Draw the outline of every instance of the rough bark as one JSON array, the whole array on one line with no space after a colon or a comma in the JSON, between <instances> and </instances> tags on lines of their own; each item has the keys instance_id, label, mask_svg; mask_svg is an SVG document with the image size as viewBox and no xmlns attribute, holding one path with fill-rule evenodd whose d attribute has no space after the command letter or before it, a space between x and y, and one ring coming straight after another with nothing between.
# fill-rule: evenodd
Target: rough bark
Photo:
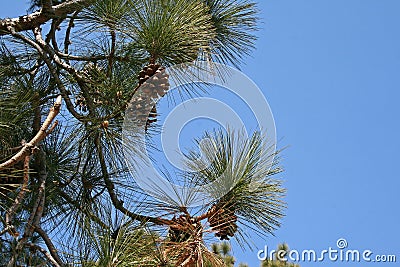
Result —
<instances>
[{"instance_id":1,"label":"rough bark","mask_svg":"<svg viewBox=\"0 0 400 267\"><path fill-rule=\"evenodd\" d=\"M91 0L72 0L50 7L47 5L42 9L27 15L21 16L17 18L8 18L0 20L0 35L11 34L10 30L12 29L16 32L31 30L45 23L53 18L63 17L76 11L88 6L95 1Z\"/></svg>"}]
</instances>

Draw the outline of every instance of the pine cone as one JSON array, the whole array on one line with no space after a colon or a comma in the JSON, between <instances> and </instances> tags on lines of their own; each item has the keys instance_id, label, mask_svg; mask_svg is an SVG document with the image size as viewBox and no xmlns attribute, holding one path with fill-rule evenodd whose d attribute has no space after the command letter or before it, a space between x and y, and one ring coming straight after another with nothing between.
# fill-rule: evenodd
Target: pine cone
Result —
<instances>
[{"instance_id":1,"label":"pine cone","mask_svg":"<svg viewBox=\"0 0 400 267\"><path fill-rule=\"evenodd\" d=\"M226 204L218 203L212 206L209 211L213 215L207 219L210 225L216 236L220 238L220 240L229 240L229 238L234 236L234 235L237 230L237 217L235 214L234 206Z\"/></svg>"},{"instance_id":2,"label":"pine cone","mask_svg":"<svg viewBox=\"0 0 400 267\"><path fill-rule=\"evenodd\" d=\"M150 64L146 66L139 72L138 78L139 80L139 85L141 85L148 79L155 74L158 69L162 66L158 64Z\"/></svg>"},{"instance_id":3,"label":"pine cone","mask_svg":"<svg viewBox=\"0 0 400 267\"><path fill-rule=\"evenodd\" d=\"M191 238L200 237L202 236L202 226L200 222L196 222L193 218L183 215L182 215L177 218L174 217L172 220L176 223L175 224L170 226L168 233L168 236L171 242L183 242L187 241Z\"/></svg>"},{"instance_id":4,"label":"pine cone","mask_svg":"<svg viewBox=\"0 0 400 267\"><path fill-rule=\"evenodd\" d=\"M143 92L143 97L145 100L145 104L141 100L137 104L135 103L137 110L143 109L148 110L145 107L150 104L153 99L157 99L165 95L169 89L168 75L165 71L165 68L158 64L150 64L144 67L139 73L138 78L141 92ZM156 122L157 112L156 106L154 104L146 121L145 128L146 131L152 123ZM142 121L140 114L135 117L137 117Z\"/></svg>"},{"instance_id":5,"label":"pine cone","mask_svg":"<svg viewBox=\"0 0 400 267\"><path fill-rule=\"evenodd\" d=\"M147 130L151 123L156 122L157 120L157 111L156 106L153 106L153 107L146 122L145 130L147 131Z\"/></svg>"}]
</instances>

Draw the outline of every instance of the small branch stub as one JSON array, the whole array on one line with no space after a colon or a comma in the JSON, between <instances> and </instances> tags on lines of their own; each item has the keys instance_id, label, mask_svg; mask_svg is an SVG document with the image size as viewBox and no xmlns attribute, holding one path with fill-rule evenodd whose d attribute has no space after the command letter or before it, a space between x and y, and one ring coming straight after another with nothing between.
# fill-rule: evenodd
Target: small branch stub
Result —
<instances>
[{"instance_id":1,"label":"small branch stub","mask_svg":"<svg viewBox=\"0 0 400 267\"><path fill-rule=\"evenodd\" d=\"M101 125L102 128L107 129L109 125L109 121L107 120L106 120L102 122Z\"/></svg>"}]
</instances>

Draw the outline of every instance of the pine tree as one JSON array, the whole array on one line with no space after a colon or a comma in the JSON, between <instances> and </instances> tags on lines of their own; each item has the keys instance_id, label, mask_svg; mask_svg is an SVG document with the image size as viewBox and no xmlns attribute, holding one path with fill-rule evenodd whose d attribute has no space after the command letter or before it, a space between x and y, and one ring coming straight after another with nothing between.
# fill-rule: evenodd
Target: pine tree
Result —
<instances>
[{"instance_id":1,"label":"pine tree","mask_svg":"<svg viewBox=\"0 0 400 267\"><path fill-rule=\"evenodd\" d=\"M217 243L213 243L211 246L212 252L219 256L220 256L223 261L227 267L234 267L236 262L236 260L232 254L231 256L231 247L229 243L225 241L226 242ZM238 267L248 267L248 265L243 263L239 263ZM213 265L209 265L210 267Z\"/></svg>"},{"instance_id":2,"label":"pine tree","mask_svg":"<svg viewBox=\"0 0 400 267\"><path fill-rule=\"evenodd\" d=\"M214 181L223 170L232 167L232 174L244 169L236 185L224 196L196 210L180 205L169 205L149 196L135 184L123 157L122 126L128 109L140 110L140 106L149 106L150 114L140 114L136 127L143 128L150 134L158 134L155 130L157 107L151 100L154 96L162 97L169 91L169 76L164 72L165 68L199 59L239 66L254 47L254 31L257 27L257 9L255 3L242 0L69 0L61 1L33 0L28 15L0 20L0 210L2 227L0 231L0 266L198 266L205 261L215 266L226 266L220 257L207 248L206 237L210 233L223 240L233 237L241 244L246 243L247 229L258 229L267 236L279 227L285 205L282 200L285 190L274 176L283 170L278 166L279 158L266 153L264 135L257 131L249 138L234 132L215 131L204 133L212 145L221 148L216 156L213 150L205 151L213 162L199 162L195 151L189 153L188 159L197 170L196 165L209 167L197 173L185 174L185 181L194 185ZM233 164L234 154L233 143L239 143L246 158L238 164ZM157 89L148 84L149 77L160 74ZM265 158L275 157L275 166L262 168ZM256 189L250 187L253 178L260 182ZM140 87L143 94L132 102L132 97L138 95ZM195 88L183 88L190 95Z\"/></svg>"}]
</instances>

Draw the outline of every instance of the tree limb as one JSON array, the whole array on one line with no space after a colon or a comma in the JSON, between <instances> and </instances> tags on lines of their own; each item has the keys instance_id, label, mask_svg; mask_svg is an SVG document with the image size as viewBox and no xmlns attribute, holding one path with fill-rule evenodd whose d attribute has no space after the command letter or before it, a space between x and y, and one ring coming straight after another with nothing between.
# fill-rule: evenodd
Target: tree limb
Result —
<instances>
[{"instance_id":1,"label":"tree limb","mask_svg":"<svg viewBox=\"0 0 400 267\"><path fill-rule=\"evenodd\" d=\"M18 17L19 18L8 18L0 20L0 35L6 35L11 33L9 29L12 28L17 32L31 30L45 23L51 19L57 17L63 17L69 14L86 7L92 4L95 0L70 0L55 6L48 7L49 3L45 4L42 10L34 12L30 14Z\"/></svg>"},{"instance_id":2,"label":"tree limb","mask_svg":"<svg viewBox=\"0 0 400 267\"><path fill-rule=\"evenodd\" d=\"M57 250L54 245L53 243L45 231L39 226L35 226L35 232L37 232L41 237L44 241L51 255L54 259L59 265L63 265L63 264L58 254L57 255Z\"/></svg>"},{"instance_id":3,"label":"tree limb","mask_svg":"<svg viewBox=\"0 0 400 267\"><path fill-rule=\"evenodd\" d=\"M28 247L39 251L56 267L61 267L61 266L54 258L50 253L43 248L35 244L31 243L27 243L26 246L28 246Z\"/></svg>"},{"instance_id":4,"label":"tree limb","mask_svg":"<svg viewBox=\"0 0 400 267\"><path fill-rule=\"evenodd\" d=\"M45 14L49 14L50 15L54 14L54 12L52 0L43 0L42 12Z\"/></svg>"},{"instance_id":5,"label":"tree limb","mask_svg":"<svg viewBox=\"0 0 400 267\"><path fill-rule=\"evenodd\" d=\"M35 226L39 225L40 220L43 214L44 201L45 195L45 186L47 175L45 168L40 175L39 181L40 185L38 191L38 195L36 200L34 203L32 211L28 220L25 226L25 231L22 238L18 240L17 244L15 248L15 253L8 263L7 267L13 267L17 258L16 257L24 246L27 244L28 238L32 236L34 229L35 231ZM42 155L41 164L45 166L45 164L43 161L44 152L40 151Z\"/></svg>"},{"instance_id":6,"label":"tree limb","mask_svg":"<svg viewBox=\"0 0 400 267\"><path fill-rule=\"evenodd\" d=\"M5 222L6 220L6 227L9 227L10 232L13 236L17 236L18 235L15 230L15 228L12 224L12 222L14 215L21 203L26 193L29 180L29 165L30 157L31 156L27 155L24 160L24 168L23 183L21 188L11 207L7 210L6 215Z\"/></svg>"},{"instance_id":7,"label":"tree limb","mask_svg":"<svg viewBox=\"0 0 400 267\"><path fill-rule=\"evenodd\" d=\"M104 180L109 194L113 204L116 208L134 220L137 220L144 223L150 222L159 225L172 225L173 223L171 220L151 217L133 213L124 207L122 201L118 199L114 189L115 189L114 185L109 176L107 165L105 160L103 151L101 141L100 133L98 133L95 138L95 143L99 159Z\"/></svg>"},{"instance_id":8,"label":"tree limb","mask_svg":"<svg viewBox=\"0 0 400 267\"><path fill-rule=\"evenodd\" d=\"M20 151L10 159L5 162L0 164L0 170L2 170L8 168L12 166L18 162L24 159L24 157L30 155L35 146L47 136L47 130L50 126L52 123L54 119L58 114L60 110L61 106L62 99L61 96L58 96L54 105L50 110L50 111L47 117L39 131L33 138L30 142L26 143Z\"/></svg>"}]
</instances>

